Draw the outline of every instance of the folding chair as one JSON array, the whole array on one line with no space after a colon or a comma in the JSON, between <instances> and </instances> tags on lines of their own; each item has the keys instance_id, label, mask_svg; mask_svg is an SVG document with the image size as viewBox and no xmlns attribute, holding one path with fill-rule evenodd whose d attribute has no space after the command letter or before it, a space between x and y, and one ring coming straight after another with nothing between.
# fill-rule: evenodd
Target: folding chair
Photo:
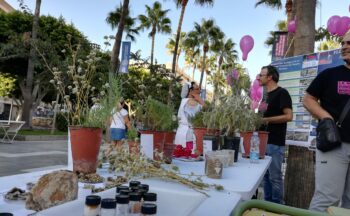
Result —
<instances>
[{"instance_id":1,"label":"folding chair","mask_svg":"<svg viewBox=\"0 0 350 216\"><path fill-rule=\"evenodd\" d=\"M1 126L4 132L4 135L1 141L1 142L6 143L13 143L13 141L16 136L18 132L25 123L24 121L11 121L7 124L9 125L3 124ZM12 136L12 138L9 137Z\"/></svg>"}]
</instances>

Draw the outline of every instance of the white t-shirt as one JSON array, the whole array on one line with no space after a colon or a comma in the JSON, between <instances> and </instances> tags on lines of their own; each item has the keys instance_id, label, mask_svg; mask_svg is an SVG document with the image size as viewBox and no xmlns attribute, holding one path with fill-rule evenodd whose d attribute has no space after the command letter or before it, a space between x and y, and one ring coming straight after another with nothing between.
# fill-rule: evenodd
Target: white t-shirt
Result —
<instances>
[{"instance_id":1,"label":"white t-shirt","mask_svg":"<svg viewBox=\"0 0 350 216\"><path fill-rule=\"evenodd\" d=\"M128 114L127 110L126 110L122 108L119 112L115 112L115 109L113 109L112 114L113 114L110 128L117 128L124 129L126 128L125 125L124 117L128 115Z\"/></svg>"}]
</instances>

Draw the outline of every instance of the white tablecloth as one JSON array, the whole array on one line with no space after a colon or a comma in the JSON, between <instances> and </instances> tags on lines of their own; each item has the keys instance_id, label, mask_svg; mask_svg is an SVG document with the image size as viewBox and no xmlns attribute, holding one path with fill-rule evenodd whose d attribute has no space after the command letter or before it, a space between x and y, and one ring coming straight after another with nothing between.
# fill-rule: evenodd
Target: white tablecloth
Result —
<instances>
[{"instance_id":1,"label":"white tablecloth","mask_svg":"<svg viewBox=\"0 0 350 216\"><path fill-rule=\"evenodd\" d=\"M249 200L251 199L263 178L264 174L266 173L267 169L271 162L271 157L267 156L266 155L265 159L259 160L259 163L255 164L250 163L249 159L243 158L239 158L238 162L234 164L234 166L223 169L223 174L222 179L212 179L204 176L202 179L205 182L211 184L218 184L223 186L226 190L238 193L241 195L243 200ZM186 162L178 160L173 160L172 164L177 165L180 169L182 173L187 174L194 173L198 175L204 175L204 162Z\"/></svg>"}]
</instances>

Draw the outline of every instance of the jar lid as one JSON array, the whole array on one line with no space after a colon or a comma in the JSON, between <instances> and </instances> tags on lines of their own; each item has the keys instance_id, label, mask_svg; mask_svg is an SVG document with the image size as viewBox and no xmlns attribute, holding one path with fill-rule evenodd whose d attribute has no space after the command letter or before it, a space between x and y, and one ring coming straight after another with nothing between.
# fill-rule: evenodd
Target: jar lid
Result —
<instances>
[{"instance_id":1,"label":"jar lid","mask_svg":"<svg viewBox=\"0 0 350 216\"><path fill-rule=\"evenodd\" d=\"M139 185L142 183L139 181L130 181L129 183L129 187L134 187Z\"/></svg>"},{"instance_id":2,"label":"jar lid","mask_svg":"<svg viewBox=\"0 0 350 216\"><path fill-rule=\"evenodd\" d=\"M141 199L141 194L137 192L131 192L133 193L129 193L129 197L130 201L140 201Z\"/></svg>"},{"instance_id":3,"label":"jar lid","mask_svg":"<svg viewBox=\"0 0 350 216\"><path fill-rule=\"evenodd\" d=\"M127 190L125 189L122 190L121 191L120 189L119 194L124 195L129 195L130 191L131 192L128 188Z\"/></svg>"},{"instance_id":4,"label":"jar lid","mask_svg":"<svg viewBox=\"0 0 350 216\"><path fill-rule=\"evenodd\" d=\"M144 201L157 201L157 194L155 193L145 193L143 196Z\"/></svg>"},{"instance_id":5,"label":"jar lid","mask_svg":"<svg viewBox=\"0 0 350 216\"><path fill-rule=\"evenodd\" d=\"M108 209L115 209L116 207L116 200L111 198L104 198L106 199L102 199L101 204L101 208Z\"/></svg>"},{"instance_id":6,"label":"jar lid","mask_svg":"<svg viewBox=\"0 0 350 216\"><path fill-rule=\"evenodd\" d=\"M118 195L117 194L116 199L117 204L128 204L129 202L129 196L127 195Z\"/></svg>"},{"instance_id":7,"label":"jar lid","mask_svg":"<svg viewBox=\"0 0 350 216\"><path fill-rule=\"evenodd\" d=\"M12 213L2 212L4 213L0 213L0 216L13 216L13 214Z\"/></svg>"},{"instance_id":8,"label":"jar lid","mask_svg":"<svg viewBox=\"0 0 350 216\"><path fill-rule=\"evenodd\" d=\"M135 192L136 192L140 189L139 188L138 186L132 186L134 187L130 187L130 191Z\"/></svg>"},{"instance_id":9,"label":"jar lid","mask_svg":"<svg viewBox=\"0 0 350 216\"><path fill-rule=\"evenodd\" d=\"M139 188L146 190L147 193L149 190L149 185L145 184L141 184L140 183Z\"/></svg>"},{"instance_id":10,"label":"jar lid","mask_svg":"<svg viewBox=\"0 0 350 216\"><path fill-rule=\"evenodd\" d=\"M117 187L116 192L119 193L121 189L122 190L129 190L129 187L124 185L121 185Z\"/></svg>"},{"instance_id":11,"label":"jar lid","mask_svg":"<svg viewBox=\"0 0 350 216\"><path fill-rule=\"evenodd\" d=\"M88 205L99 205L101 202L101 197L96 195L90 195L86 196L85 204Z\"/></svg>"},{"instance_id":12,"label":"jar lid","mask_svg":"<svg viewBox=\"0 0 350 216\"><path fill-rule=\"evenodd\" d=\"M156 214L157 212L157 206L155 204L145 203L141 206L141 213L144 214Z\"/></svg>"}]
</instances>

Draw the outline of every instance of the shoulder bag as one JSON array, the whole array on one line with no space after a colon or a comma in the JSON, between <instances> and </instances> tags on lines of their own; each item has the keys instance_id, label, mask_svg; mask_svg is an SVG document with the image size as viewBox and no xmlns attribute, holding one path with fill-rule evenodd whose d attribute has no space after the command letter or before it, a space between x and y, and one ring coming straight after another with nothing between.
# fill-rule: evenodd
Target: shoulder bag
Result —
<instances>
[{"instance_id":1,"label":"shoulder bag","mask_svg":"<svg viewBox=\"0 0 350 216\"><path fill-rule=\"evenodd\" d=\"M323 152L326 152L334 149L340 146L341 144L341 139L339 134L338 127L341 128L341 125L347 114L350 108L350 99L349 99L346 104L342 111L342 112L337 122L334 122L334 120L330 118L325 118L319 121L318 125L316 129L317 135L316 139L316 143L317 149Z\"/></svg>"}]
</instances>

